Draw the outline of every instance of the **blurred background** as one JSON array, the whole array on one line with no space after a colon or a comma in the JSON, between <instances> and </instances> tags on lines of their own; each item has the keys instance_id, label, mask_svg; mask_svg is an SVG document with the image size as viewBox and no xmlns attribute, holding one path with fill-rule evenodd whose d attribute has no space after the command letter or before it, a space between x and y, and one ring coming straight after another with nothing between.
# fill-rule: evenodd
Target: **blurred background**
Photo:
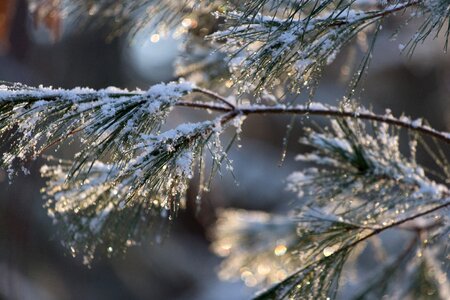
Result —
<instances>
[{"instance_id":1,"label":"blurred background","mask_svg":"<svg viewBox=\"0 0 450 300\"><path fill-rule=\"evenodd\" d=\"M114 258L98 258L89 269L80 260L72 258L61 245L55 229L43 206L40 189L45 184L38 174L42 161L32 162L30 175L17 178L10 185L4 171L0 169L0 299L248 299L256 290L240 282L231 283L219 281L216 273L221 260L209 251L209 230L214 222L218 208L231 207L269 211L284 211L295 198L284 190L284 179L293 170L300 167L292 158L299 148L295 144L301 132L299 125L292 138L285 163L279 166L282 149L282 139L290 117L252 117L245 124L239 147L234 147L230 155L234 165L236 180L225 172L216 179L211 193L205 196L200 214L195 215L195 191L190 193L186 210L182 211L162 245L144 245L130 249L128 253ZM68 88L79 86L102 88L110 86L147 89L151 84L175 79L173 62L182 54L182 38L141 33L131 42L125 35L109 41L107 37L112 28L107 24L90 28L80 28L73 24L66 24L55 42L52 26L36 26L29 15L25 1L17 1L17 9L12 19L9 36L3 40L4 46L0 56L0 80L23 83L32 86L41 85ZM370 70L363 83L364 87L360 101L380 112L389 107L397 117L403 112L413 118L424 117L437 129L450 131L450 58L443 51L443 43L439 40L429 40L417 50L412 59L401 54L398 47L414 33L414 24L405 28L394 42L390 38L399 23L393 20L387 23L379 38ZM346 91L345 80L350 71L343 65L355 52L349 48L340 54L336 62L328 68L316 96L317 100L334 104ZM198 118L198 114L184 110L173 112L172 122ZM69 145L59 150L58 156L69 157L75 151Z\"/></svg>"}]
</instances>

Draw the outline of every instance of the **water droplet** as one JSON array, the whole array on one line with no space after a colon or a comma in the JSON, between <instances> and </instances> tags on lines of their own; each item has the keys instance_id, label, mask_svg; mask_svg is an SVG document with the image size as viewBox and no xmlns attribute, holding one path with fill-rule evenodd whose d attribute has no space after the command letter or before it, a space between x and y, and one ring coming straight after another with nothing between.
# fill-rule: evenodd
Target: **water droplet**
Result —
<instances>
[{"instance_id":1,"label":"water droplet","mask_svg":"<svg viewBox=\"0 0 450 300\"><path fill-rule=\"evenodd\" d=\"M76 251L74 247L70 247L70 250L73 257L76 257Z\"/></svg>"},{"instance_id":2,"label":"water droplet","mask_svg":"<svg viewBox=\"0 0 450 300\"><path fill-rule=\"evenodd\" d=\"M287 247L285 245L281 244L279 245L277 245L274 250L274 254L277 256L281 256L285 254L287 251Z\"/></svg>"}]
</instances>

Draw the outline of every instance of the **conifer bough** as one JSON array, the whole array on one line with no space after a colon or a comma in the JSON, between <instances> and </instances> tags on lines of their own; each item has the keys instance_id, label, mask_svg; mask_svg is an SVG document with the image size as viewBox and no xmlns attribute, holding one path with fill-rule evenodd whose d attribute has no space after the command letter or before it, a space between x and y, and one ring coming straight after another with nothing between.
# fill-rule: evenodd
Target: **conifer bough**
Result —
<instances>
[{"instance_id":1,"label":"conifer bough","mask_svg":"<svg viewBox=\"0 0 450 300\"><path fill-rule=\"evenodd\" d=\"M235 130L237 137L247 116L272 114L321 117L329 120L330 127L318 128L303 127L305 133L300 143L308 146L309 152L300 154L295 158L310 167L292 173L287 179L287 189L298 197L298 205L285 215L237 210L219 210L219 219L211 233L213 252L225 257L218 275L225 279L241 278L249 286L260 286L264 290L255 297L259 299L329 299L338 297L342 291L342 271L351 268L366 242L379 243L380 235L393 229L410 232L407 246L358 284L351 299L378 299L386 295L394 299L431 295L443 300L450 298L448 266L450 185L450 165L448 161L450 133L433 128L422 119L413 120L403 115L395 118L389 110L380 115L350 100L369 63L382 20L390 16L418 18L423 22L405 48L410 53L430 35L444 32L446 42L449 35L450 4L447 0L385 1L295 1L273 0L243 1L142 1L120 3L112 0L100 0L92 2L74 1L69 8L100 17L122 17L124 29L130 16L138 17L143 6L151 13L139 19L139 25L167 20L166 27L196 39L192 46L215 55L178 62L177 73L189 75L187 80L157 84L145 91L110 88L99 90L84 88L66 90L6 83L0 84L0 134L3 145L10 145L0 159L11 181L19 172L27 174L30 161L42 156L50 163L41 168L41 175L49 180L43 191L49 215L61 229L64 244L74 256L80 255L88 265L99 251L111 255L119 253L149 237L159 242L185 202L186 191L197 170L201 174L197 203L209 188L211 177L223 167L232 171L232 163L227 154L235 139L225 148L221 137L226 130ZM311 100L300 105L276 95L308 93L312 100L321 74L343 48L361 33L373 37L350 85L350 93L335 107ZM201 122L181 124L170 130L162 130L162 125L176 106L188 115L190 109L212 112L215 116ZM48 156L48 151L74 139L80 142L80 151L69 161ZM217 18L210 25L210 36L200 39L192 20L212 11ZM435 169L423 168L416 157L419 148L435 161ZM408 137L409 153L400 152L401 139ZM210 174L206 174L205 167L210 159L212 163ZM210 65L217 66L217 73L210 73ZM184 17L181 28L175 21Z\"/></svg>"}]
</instances>

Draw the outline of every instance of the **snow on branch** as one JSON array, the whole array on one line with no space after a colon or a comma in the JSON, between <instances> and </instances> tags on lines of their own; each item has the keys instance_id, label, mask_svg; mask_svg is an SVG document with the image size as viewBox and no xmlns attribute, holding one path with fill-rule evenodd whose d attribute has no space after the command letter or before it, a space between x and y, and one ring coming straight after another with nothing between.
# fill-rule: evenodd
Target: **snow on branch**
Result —
<instances>
[{"instance_id":1,"label":"snow on branch","mask_svg":"<svg viewBox=\"0 0 450 300\"><path fill-rule=\"evenodd\" d=\"M191 92L194 87L188 83L180 82L155 85L145 92L139 91L130 92L114 88L96 91L91 89L81 88L70 90L55 89L41 87L37 88L19 87L4 85L0 85L0 135L10 140L10 147L9 152L3 154L2 164L7 168L11 177L14 172L13 165L15 160L26 162L37 157L45 150L76 134L80 136L83 146L83 150L77 154L77 163L71 171L71 175L75 175L78 169L84 165L111 154L116 160L127 161L127 151L142 134L148 134L158 131L165 118L177 101L183 96Z\"/></svg>"}]
</instances>

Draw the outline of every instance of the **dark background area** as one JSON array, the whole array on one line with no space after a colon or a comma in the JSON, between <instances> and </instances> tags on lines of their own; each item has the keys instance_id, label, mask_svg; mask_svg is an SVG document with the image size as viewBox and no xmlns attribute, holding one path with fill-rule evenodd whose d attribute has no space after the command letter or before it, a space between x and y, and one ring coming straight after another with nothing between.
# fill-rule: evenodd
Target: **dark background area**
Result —
<instances>
[{"instance_id":1,"label":"dark background area","mask_svg":"<svg viewBox=\"0 0 450 300\"><path fill-rule=\"evenodd\" d=\"M234 149L230 156L234 161L235 172L239 185L228 175L218 178L211 194L207 196L200 215L196 217L192 199L188 203L188 207L175 222L170 235L162 245L144 245L130 249L125 255L112 258L98 258L89 269L77 259L73 259L60 244L55 228L47 216L39 190L45 184L39 176L40 161L32 162L32 175L16 178L10 185L4 171L0 169L0 298L11 299L246 299L255 291L240 283L220 282L215 273L221 260L209 251L208 229L214 221L215 207L236 207L261 210L284 210L295 197L284 191L284 178L299 165L293 163L293 152L297 147L291 146L287 160L283 167L278 167L284 130L289 118L283 117L254 117L245 124L241 148ZM144 71L136 69L135 57L139 44L131 45L126 38L119 38L107 43L108 26L86 30L73 30L56 43L50 43L42 30L36 31L30 23L26 10L22 7L16 17L11 38L12 49L0 58L0 80L23 83L33 86L40 85L68 88L83 86L98 88L110 86L147 89L151 84L168 79L166 73L175 57L165 57L164 64L150 64ZM429 40L410 58L401 55L397 45L414 32L404 32L397 41L390 41L389 23L379 39L371 69L365 80L361 101L379 112L390 107L397 117L403 112L415 118L424 117L437 129L450 131L450 103L448 99L450 88L450 70L449 57L442 50L442 41ZM345 51L329 69L316 96L319 101L335 103L345 91L341 63L346 60L349 51ZM176 54L174 41L168 41L160 49L149 48L149 55L140 60L161 60L161 51ZM74 152L70 147L64 147L58 155L64 156ZM300 129L291 141L293 145L300 134ZM4 147L0 139L0 149Z\"/></svg>"}]
</instances>

